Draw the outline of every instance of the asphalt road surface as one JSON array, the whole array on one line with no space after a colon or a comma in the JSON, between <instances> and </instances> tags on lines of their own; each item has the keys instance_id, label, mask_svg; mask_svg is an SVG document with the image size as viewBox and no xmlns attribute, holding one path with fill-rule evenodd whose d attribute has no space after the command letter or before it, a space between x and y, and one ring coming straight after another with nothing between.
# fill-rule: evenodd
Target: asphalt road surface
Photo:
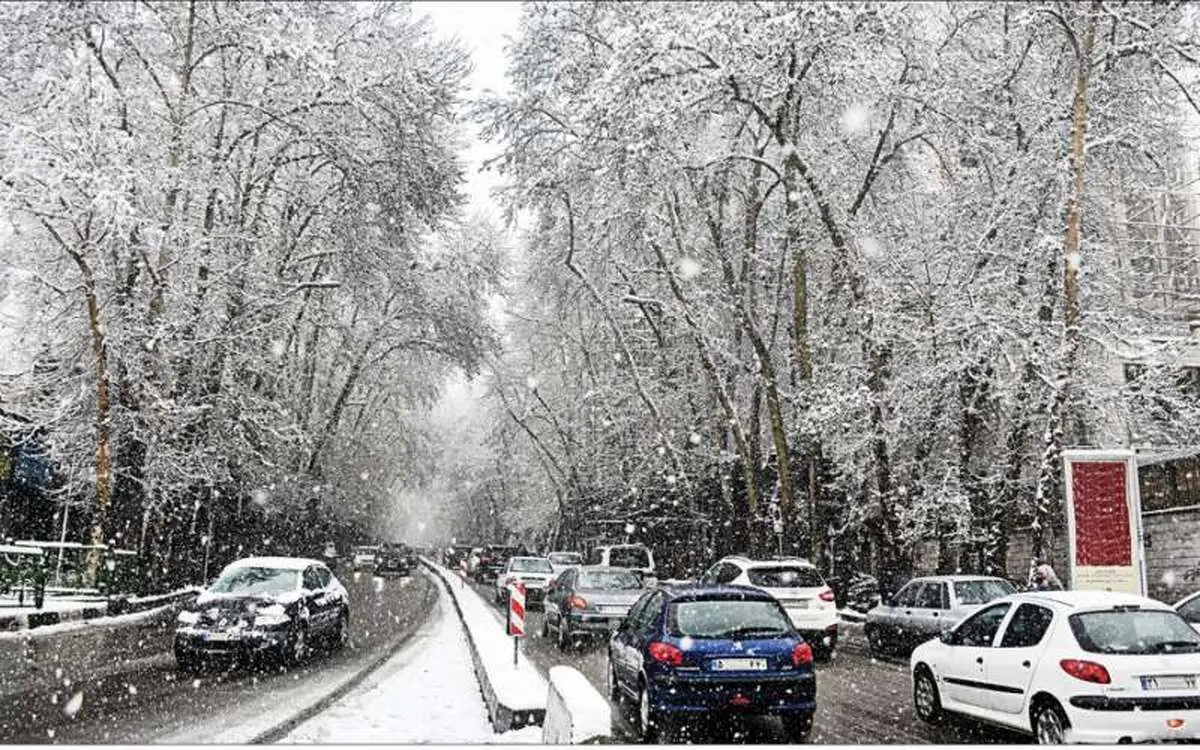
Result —
<instances>
[{"instance_id":1,"label":"asphalt road surface","mask_svg":"<svg viewBox=\"0 0 1200 750\"><path fill-rule=\"evenodd\" d=\"M820 744L1008 744L1029 742L1023 735L953 720L937 728L925 724L916 717L912 707L911 684L907 671L907 661L873 659L865 653L865 640L851 628L842 630L844 639L833 662L817 664L817 710L810 742ZM602 694L606 694L607 643L599 639L562 653L555 644L552 630L549 638L540 637L544 617L540 608L527 612L526 626L529 637L525 638L521 650L545 675L551 666L563 664L579 669ZM767 744L788 742L779 721L769 717L734 717L686 726L674 739L682 742ZM635 707L613 708L615 738L621 742L636 742ZM476 590L489 602L494 601L491 587L475 585Z\"/></svg>"},{"instance_id":2,"label":"asphalt road surface","mask_svg":"<svg viewBox=\"0 0 1200 750\"><path fill-rule=\"evenodd\" d=\"M15 700L8 698L0 714L0 744L49 743L64 744L115 743L125 744L223 742L244 744L269 731L397 647L423 623L437 594L432 581L418 572L410 577L377 578L368 573L356 574L338 567L335 573L351 594L351 632L348 646L338 653L319 653L299 668L252 671L242 668L208 671L194 678L177 670L171 650L172 623L165 623L147 635L152 641L149 658L138 653L137 668L114 675L66 667L57 681L61 689L32 691ZM122 654L111 654L112 660L122 660Z\"/></svg>"}]
</instances>

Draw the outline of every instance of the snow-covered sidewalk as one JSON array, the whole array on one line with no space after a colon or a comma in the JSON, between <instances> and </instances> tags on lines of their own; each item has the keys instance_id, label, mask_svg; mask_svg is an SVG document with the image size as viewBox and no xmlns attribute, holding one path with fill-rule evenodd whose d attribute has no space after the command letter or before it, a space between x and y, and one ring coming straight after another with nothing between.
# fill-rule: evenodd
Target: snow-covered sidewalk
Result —
<instances>
[{"instance_id":1,"label":"snow-covered sidewalk","mask_svg":"<svg viewBox=\"0 0 1200 750\"><path fill-rule=\"evenodd\" d=\"M373 743L406 744L419 743L508 744L541 742L542 728L534 726L501 734L494 734L474 673L468 646L459 620L444 595L438 598L437 610L406 647L351 692L322 713L303 723L282 739L281 743Z\"/></svg>"}]
</instances>

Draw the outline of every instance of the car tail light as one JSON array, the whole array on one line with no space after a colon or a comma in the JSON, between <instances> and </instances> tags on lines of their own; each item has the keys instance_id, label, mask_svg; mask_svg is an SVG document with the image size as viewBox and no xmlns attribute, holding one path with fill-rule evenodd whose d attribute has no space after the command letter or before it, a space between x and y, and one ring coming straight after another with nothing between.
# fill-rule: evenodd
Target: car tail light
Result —
<instances>
[{"instance_id":1,"label":"car tail light","mask_svg":"<svg viewBox=\"0 0 1200 750\"><path fill-rule=\"evenodd\" d=\"M582 596L575 595L570 598L568 604L571 609L587 609L588 605L587 601Z\"/></svg>"},{"instance_id":2,"label":"car tail light","mask_svg":"<svg viewBox=\"0 0 1200 750\"><path fill-rule=\"evenodd\" d=\"M792 659L793 665L798 667L813 662L813 654L811 646L806 642L801 642L794 647L792 654Z\"/></svg>"},{"instance_id":3,"label":"car tail light","mask_svg":"<svg viewBox=\"0 0 1200 750\"><path fill-rule=\"evenodd\" d=\"M823 601L827 602L831 602L835 601L835 595L832 589L827 588L820 592L818 596Z\"/></svg>"},{"instance_id":4,"label":"car tail light","mask_svg":"<svg viewBox=\"0 0 1200 750\"><path fill-rule=\"evenodd\" d=\"M1060 661L1060 667L1068 674L1083 681L1101 684L1111 684L1111 678L1106 668L1099 664L1091 661L1067 659Z\"/></svg>"},{"instance_id":5,"label":"car tail light","mask_svg":"<svg viewBox=\"0 0 1200 750\"><path fill-rule=\"evenodd\" d=\"M654 661L672 666L678 666L682 665L683 659L683 652L676 647L666 643L658 642L651 642L648 647L649 654Z\"/></svg>"}]
</instances>

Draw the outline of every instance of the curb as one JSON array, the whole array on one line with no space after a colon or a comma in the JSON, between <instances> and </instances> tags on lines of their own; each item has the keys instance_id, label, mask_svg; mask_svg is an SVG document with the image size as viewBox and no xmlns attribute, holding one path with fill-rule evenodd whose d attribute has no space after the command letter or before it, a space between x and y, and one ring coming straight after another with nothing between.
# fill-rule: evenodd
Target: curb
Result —
<instances>
[{"instance_id":1,"label":"curb","mask_svg":"<svg viewBox=\"0 0 1200 750\"><path fill-rule=\"evenodd\" d=\"M247 741L250 745L273 744L284 738L297 727L327 709L362 683L373 673L382 667L402 649L420 629L427 620L421 620L386 646L380 655L333 690L287 719ZM436 586L431 584L423 598L422 606L428 616L433 611L431 606L436 600Z\"/></svg>"},{"instance_id":2,"label":"curb","mask_svg":"<svg viewBox=\"0 0 1200 750\"><path fill-rule=\"evenodd\" d=\"M473 636L451 585L425 557L419 557L420 561L441 584L446 591L462 624L481 692L488 710L489 718L496 733L502 733L532 725L542 726L545 718L545 709L514 709L501 703L494 689L481 659Z\"/></svg>"}]
</instances>

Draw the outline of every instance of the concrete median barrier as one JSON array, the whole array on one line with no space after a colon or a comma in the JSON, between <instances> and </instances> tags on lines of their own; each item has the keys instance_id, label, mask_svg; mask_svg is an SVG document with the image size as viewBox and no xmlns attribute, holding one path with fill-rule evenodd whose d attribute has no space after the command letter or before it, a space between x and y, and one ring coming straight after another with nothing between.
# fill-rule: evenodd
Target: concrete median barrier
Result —
<instances>
[{"instance_id":1,"label":"concrete median barrier","mask_svg":"<svg viewBox=\"0 0 1200 750\"><path fill-rule=\"evenodd\" d=\"M584 675L574 668L560 665L549 669L549 691L547 697L542 739L543 743L556 745L605 743L611 739L612 731L611 710L607 700L591 684Z\"/></svg>"}]
</instances>

